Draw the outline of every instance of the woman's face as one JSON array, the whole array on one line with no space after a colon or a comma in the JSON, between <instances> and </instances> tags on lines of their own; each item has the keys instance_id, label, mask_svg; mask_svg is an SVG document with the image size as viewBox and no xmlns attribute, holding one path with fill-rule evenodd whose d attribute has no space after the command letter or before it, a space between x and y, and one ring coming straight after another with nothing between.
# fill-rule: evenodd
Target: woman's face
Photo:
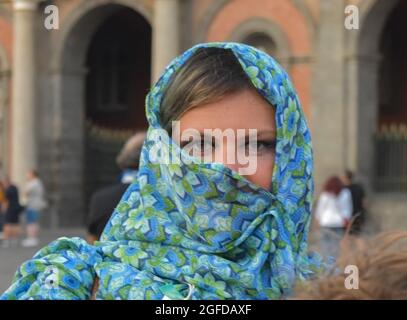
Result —
<instances>
[{"instance_id":1,"label":"woman's face","mask_svg":"<svg viewBox=\"0 0 407 320\"><path fill-rule=\"evenodd\" d=\"M199 132L200 138L199 143L199 154L205 161L210 157L217 160L212 162L220 162L231 169L243 175L250 181L270 191L274 162L276 138L275 113L274 108L255 90L248 89L240 92L228 95L218 101L193 108L184 113L179 120L180 136L192 129ZM223 135L213 135L209 136L205 129L220 130ZM191 139L183 141L181 137L180 147L191 147ZM253 144L249 144L249 138L257 134L257 141ZM250 163L253 170L246 170L246 175L242 169L248 167Z\"/></svg>"}]
</instances>

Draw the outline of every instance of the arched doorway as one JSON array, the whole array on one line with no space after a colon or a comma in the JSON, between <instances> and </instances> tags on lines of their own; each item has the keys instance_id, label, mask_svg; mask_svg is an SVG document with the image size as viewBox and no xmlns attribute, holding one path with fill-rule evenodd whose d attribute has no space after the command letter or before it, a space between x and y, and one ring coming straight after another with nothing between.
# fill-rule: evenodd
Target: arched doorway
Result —
<instances>
[{"instance_id":1,"label":"arched doorway","mask_svg":"<svg viewBox=\"0 0 407 320\"><path fill-rule=\"evenodd\" d=\"M344 151L344 168L352 169L356 174L359 181L363 183L369 192L375 191L375 168L376 164L375 155L376 151L375 138L377 132L379 111L379 69L383 58L380 52L380 40L387 20L393 10L401 2L397 0L382 1L378 0L365 0L359 5L361 25L359 29L346 31L344 68L345 72L344 94L344 104L346 112L344 124L344 133L346 144Z\"/></svg>"},{"instance_id":2,"label":"arched doorway","mask_svg":"<svg viewBox=\"0 0 407 320\"><path fill-rule=\"evenodd\" d=\"M115 156L127 137L133 132L146 127L144 99L150 85L151 63L151 12L139 2L124 0L117 0L112 4L106 4L106 1L87 1L79 5L66 19L59 32L59 36L52 45L54 55L51 62L52 76L51 80L54 91L51 110L53 124L52 147L42 151L44 157L50 159L47 165L49 192L51 206L49 224L54 227L64 227L83 226L87 216L88 198L93 191L103 185L116 182L118 178L118 170L115 163Z\"/></svg>"},{"instance_id":3,"label":"arched doorway","mask_svg":"<svg viewBox=\"0 0 407 320\"><path fill-rule=\"evenodd\" d=\"M407 206L405 191L402 191L384 187L383 181L384 175L380 173L379 168L384 166L380 156L386 156L390 153L381 153L378 147L378 140L381 134L380 127L384 120L383 113L384 104L383 86L385 65L389 63L385 53L383 40L387 36L388 24L393 17L393 13L400 10L403 0L363 0L359 8L361 25L360 30L354 30L347 32L347 38L346 81L345 85L347 114L346 129L348 137L347 150L348 156L346 166L355 171L359 181L363 182L368 191L369 207L369 215L368 224L372 223L373 228L384 230L405 227L405 214ZM405 31L399 29L399 34Z\"/></svg>"},{"instance_id":4,"label":"arched doorway","mask_svg":"<svg viewBox=\"0 0 407 320\"><path fill-rule=\"evenodd\" d=\"M102 187L117 182L120 173L115 162L115 158L127 138L136 130L147 129L145 114L144 102L150 83L151 47L151 27L143 17L131 9L122 8L107 18L100 26L94 34L91 40L86 59L86 67L88 71L86 77L86 133L85 146L85 202L89 204L89 198L94 191Z\"/></svg>"},{"instance_id":5,"label":"arched doorway","mask_svg":"<svg viewBox=\"0 0 407 320\"><path fill-rule=\"evenodd\" d=\"M407 30L407 2L400 2L389 15L381 35L379 47L382 58L379 69L378 96L378 116L376 141L375 172L375 189L378 191L393 192L400 192L407 191L407 59L407 35L404 30Z\"/></svg>"}]
</instances>

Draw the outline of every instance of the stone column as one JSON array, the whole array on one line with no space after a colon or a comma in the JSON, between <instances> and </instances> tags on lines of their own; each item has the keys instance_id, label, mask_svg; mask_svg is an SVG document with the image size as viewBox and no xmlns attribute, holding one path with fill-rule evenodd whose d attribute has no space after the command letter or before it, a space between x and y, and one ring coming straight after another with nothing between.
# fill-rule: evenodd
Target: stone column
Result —
<instances>
[{"instance_id":1,"label":"stone column","mask_svg":"<svg viewBox=\"0 0 407 320\"><path fill-rule=\"evenodd\" d=\"M169 62L179 54L180 39L179 32L179 21L180 17L179 10L179 0L155 0L153 31L153 62L152 79L154 83L157 80Z\"/></svg>"},{"instance_id":2,"label":"stone column","mask_svg":"<svg viewBox=\"0 0 407 320\"><path fill-rule=\"evenodd\" d=\"M8 139L8 131L9 125L8 120L9 88L10 71L6 60L6 56L1 53L2 48L0 48L0 179L4 178L4 174L8 171L8 165L9 155L8 148L9 144Z\"/></svg>"},{"instance_id":3,"label":"stone column","mask_svg":"<svg viewBox=\"0 0 407 320\"><path fill-rule=\"evenodd\" d=\"M324 0L320 2L321 6L320 11L320 26L315 45L315 54L316 58L314 66L312 89L312 105L311 109L312 119L312 134L314 151L316 194L320 191L322 185L327 177L334 174L341 174L345 168L347 156L347 144L345 116L346 114L346 107L344 104L344 47L344 0L333 1Z\"/></svg>"},{"instance_id":4,"label":"stone column","mask_svg":"<svg viewBox=\"0 0 407 320\"><path fill-rule=\"evenodd\" d=\"M34 48L35 40L35 17L38 2L35 0L13 0L13 27L14 31L13 40L12 91L12 108L11 137L12 141L11 152L11 178L20 188L24 184L27 171L37 166L37 144L35 124L36 123L35 94L35 80L36 82Z\"/></svg>"}]
</instances>

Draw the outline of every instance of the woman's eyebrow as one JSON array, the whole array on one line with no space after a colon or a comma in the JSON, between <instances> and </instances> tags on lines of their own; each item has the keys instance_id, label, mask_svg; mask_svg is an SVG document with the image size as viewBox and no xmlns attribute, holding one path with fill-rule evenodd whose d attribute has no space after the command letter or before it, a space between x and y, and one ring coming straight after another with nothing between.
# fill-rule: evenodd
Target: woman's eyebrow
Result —
<instances>
[{"instance_id":1,"label":"woman's eyebrow","mask_svg":"<svg viewBox=\"0 0 407 320\"><path fill-rule=\"evenodd\" d=\"M255 134L248 131L254 129L241 128L246 131L245 132L244 138L246 139L257 135L257 138L268 137L275 137L276 135L276 130L274 129L260 129L259 131L257 128ZM210 138L213 136L207 132L204 131L205 129L201 130L198 130L199 133L202 139L206 137L206 138ZM238 137L240 136L241 137L239 134Z\"/></svg>"},{"instance_id":2,"label":"woman's eyebrow","mask_svg":"<svg viewBox=\"0 0 407 320\"><path fill-rule=\"evenodd\" d=\"M275 137L276 135L276 130L265 129L263 130L257 130L257 138L262 137ZM247 137L254 136L249 134L245 136Z\"/></svg>"},{"instance_id":3,"label":"woman's eyebrow","mask_svg":"<svg viewBox=\"0 0 407 320\"><path fill-rule=\"evenodd\" d=\"M262 134L276 134L276 130L274 129L265 129L261 130L257 130L257 131L259 135Z\"/></svg>"},{"instance_id":4,"label":"woman's eyebrow","mask_svg":"<svg viewBox=\"0 0 407 320\"><path fill-rule=\"evenodd\" d=\"M257 134L275 134L276 132L276 130L274 129L264 129L246 128L238 128L235 130L245 130L245 132L249 132L249 130L251 131L256 130L257 132ZM205 130L209 130L207 129L198 129L197 131L202 135L204 135L206 133ZM210 130L211 131L215 129L208 129Z\"/></svg>"}]
</instances>

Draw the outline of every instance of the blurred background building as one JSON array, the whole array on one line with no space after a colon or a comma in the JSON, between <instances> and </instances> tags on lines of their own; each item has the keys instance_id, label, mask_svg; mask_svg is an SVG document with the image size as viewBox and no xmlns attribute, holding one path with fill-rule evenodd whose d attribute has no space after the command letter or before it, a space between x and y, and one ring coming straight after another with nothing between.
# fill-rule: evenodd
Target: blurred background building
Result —
<instances>
[{"instance_id":1,"label":"blurred background building","mask_svg":"<svg viewBox=\"0 0 407 320\"><path fill-rule=\"evenodd\" d=\"M87 202L92 191L117 179L118 173L114 159L123 143L135 129L146 129L144 100L149 88L172 58L196 43L211 41L239 41L259 47L273 56L287 69L297 89L312 129L315 153L316 187L317 193L324 179L332 174L341 174L345 167L354 170L369 192L372 219L382 228L407 228L407 1L401 0L57 0L51 1L29 0L0 0L0 161L3 174L10 173L12 180L21 186L28 168L37 167L50 195L51 206L43 220L44 225L56 227L82 226L86 218ZM344 25L346 5L356 5L359 16L359 28L347 30ZM47 15L44 11L48 5L56 5L59 13L59 28L49 30L43 25Z\"/></svg>"}]
</instances>

